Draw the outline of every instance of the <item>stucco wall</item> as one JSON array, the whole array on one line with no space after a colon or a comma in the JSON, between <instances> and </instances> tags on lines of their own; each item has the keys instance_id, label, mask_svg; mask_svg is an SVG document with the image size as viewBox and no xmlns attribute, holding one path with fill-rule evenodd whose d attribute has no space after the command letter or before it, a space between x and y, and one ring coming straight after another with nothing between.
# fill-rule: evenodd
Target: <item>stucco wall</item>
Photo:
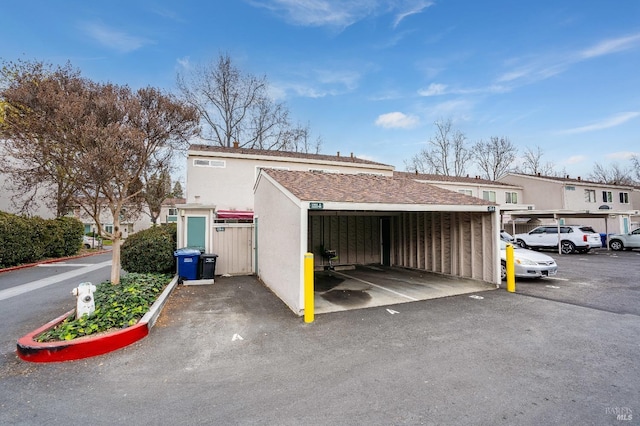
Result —
<instances>
[{"instance_id":1,"label":"stucco wall","mask_svg":"<svg viewBox=\"0 0 640 426\"><path fill-rule=\"evenodd\" d=\"M255 198L256 202L255 217L257 217L257 235L258 277L297 314L301 314L303 309L301 298L303 285L303 267L304 253L306 246L306 233L302 231L301 210L298 204L289 198L265 178L261 178L256 189Z\"/></svg>"},{"instance_id":2,"label":"stucco wall","mask_svg":"<svg viewBox=\"0 0 640 426\"><path fill-rule=\"evenodd\" d=\"M500 182L511 184L523 187L523 201L519 202L522 204L534 204L536 210L565 209L567 208L564 203L563 194L563 187L560 183L514 175L507 175L499 179Z\"/></svg>"},{"instance_id":3,"label":"stucco wall","mask_svg":"<svg viewBox=\"0 0 640 426\"><path fill-rule=\"evenodd\" d=\"M220 210L253 210L254 204L254 186L258 174L257 167L308 171L312 169L321 169L334 171L342 173L378 173L392 175L392 170L386 170L376 169L360 164L347 165L338 163L334 164L314 163L313 161L297 162L272 159L246 158L235 158L223 156L217 156L213 153L190 153L187 162L187 203L215 204ZM194 166L194 159L224 161L224 167Z\"/></svg>"}]
</instances>

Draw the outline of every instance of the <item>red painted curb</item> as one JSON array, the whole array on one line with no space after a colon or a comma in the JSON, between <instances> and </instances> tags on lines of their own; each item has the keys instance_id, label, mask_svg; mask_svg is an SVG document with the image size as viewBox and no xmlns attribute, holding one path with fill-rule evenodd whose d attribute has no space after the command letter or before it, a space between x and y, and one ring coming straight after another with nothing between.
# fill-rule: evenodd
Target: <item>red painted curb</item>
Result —
<instances>
[{"instance_id":1,"label":"red painted curb","mask_svg":"<svg viewBox=\"0 0 640 426\"><path fill-rule=\"evenodd\" d=\"M20 338L17 343L17 355L24 361L45 363L46 362L54 362L71 361L100 355L120 349L142 339L149 334L170 294L175 288L179 279L176 275L165 288L146 314L135 325L98 335L91 335L67 341L43 342L36 342L35 337L59 324L67 318L75 313L74 309L49 322L41 327Z\"/></svg>"},{"instance_id":2,"label":"red painted curb","mask_svg":"<svg viewBox=\"0 0 640 426\"><path fill-rule=\"evenodd\" d=\"M76 360L101 355L127 346L147 336L149 332L148 322L139 322L132 326L98 336L87 336L67 341L45 342L38 342L33 339L40 334L54 327L70 316L74 314L75 310L71 310L19 339L17 343L17 354L23 360L31 362L56 362Z\"/></svg>"},{"instance_id":3,"label":"red painted curb","mask_svg":"<svg viewBox=\"0 0 640 426\"><path fill-rule=\"evenodd\" d=\"M0 273L13 271L27 268L36 266L42 264L47 264L54 263L80 258L101 254L109 252L109 250L102 250L95 252L82 254L80 255L66 257L60 258L49 259L33 263L19 265L2 269L0 269Z\"/></svg>"}]
</instances>

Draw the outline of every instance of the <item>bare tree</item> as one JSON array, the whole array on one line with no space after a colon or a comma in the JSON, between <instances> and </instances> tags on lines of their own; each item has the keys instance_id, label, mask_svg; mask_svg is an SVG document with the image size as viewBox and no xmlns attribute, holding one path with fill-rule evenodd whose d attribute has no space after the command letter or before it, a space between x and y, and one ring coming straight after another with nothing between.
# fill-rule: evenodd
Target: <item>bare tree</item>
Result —
<instances>
[{"instance_id":1,"label":"bare tree","mask_svg":"<svg viewBox=\"0 0 640 426\"><path fill-rule=\"evenodd\" d=\"M197 112L156 89L148 88L132 91L129 87L96 83L83 78L69 66L55 69L38 62L10 64L4 68L0 97L8 104L0 131L5 150L12 158L6 163L12 176L25 188L40 184L55 185L61 178L68 186L68 193L74 203L93 219L100 234L113 240L111 283L120 283L120 247L122 234L120 224L141 211L144 200L143 193L146 182L154 171L168 167L175 150L186 147L189 138L197 132ZM102 227L101 212L106 208L112 218L113 232L108 232Z\"/></svg>"},{"instance_id":2,"label":"bare tree","mask_svg":"<svg viewBox=\"0 0 640 426\"><path fill-rule=\"evenodd\" d=\"M219 55L218 61L207 65L197 65L188 73L177 74L177 85L184 100L198 110L204 130L202 137L211 144L230 148L237 141L240 147L272 150L295 151L301 146L300 138L308 131L308 127L293 126L291 122L289 110L285 104L272 100L268 93L268 83L265 76L259 77L243 72L233 64L229 54Z\"/></svg>"},{"instance_id":3,"label":"bare tree","mask_svg":"<svg viewBox=\"0 0 640 426\"><path fill-rule=\"evenodd\" d=\"M171 180L168 168L164 168L151 174L146 180L146 183L143 195L148 208L148 213L151 219L152 224L156 224L161 212L162 204L164 200L172 195Z\"/></svg>"},{"instance_id":4,"label":"bare tree","mask_svg":"<svg viewBox=\"0 0 640 426\"><path fill-rule=\"evenodd\" d=\"M607 167L606 167L601 164L596 162L594 164L594 168L592 172L588 177L589 180L611 184L620 184L629 185L634 184L633 177L633 171L629 168L623 168L618 163L614 163Z\"/></svg>"},{"instance_id":5,"label":"bare tree","mask_svg":"<svg viewBox=\"0 0 640 426\"><path fill-rule=\"evenodd\" d=\"M416 171L420 173L429 173L450 176L463 176L466 171L466 167L473 157L472 153L466 146L466 136L461 131L453 129L451 119L441 120L435 122L436 132L427 142L427 146L409 160L405 160L405 164L406 170L411 172Z\"/></svg>"},{"instance_id":6,"label":"bare tree","mask_svg":"<svg viewBox=\"0 0 640 426\"><path fill-rule=\"evenodd\" d=\"M520 170L522 173L535 175L539 174L545 176L554 176L555 174L553 163L549 162L543 163L542 161L543 151L539 146L535 146L535 150L529 147L525 148L524 155L522 160L523 162Z\"/></svg>"},{"instance_id":7,"label":"bare tree","mask_svg":"<svg viewBox=\"0 0 640 426\"><path fill-rule=\"evenodd\" d=\"M489 141L485 142L481 140L474 145L473 150L474 155L477 165L483 174L483 178L495 181L509 171L512 167L517 155L517 149L509 139L505 137L491 137Z\"/></svg>"},{"instance_id":8,"label":"bare tree","mask_svg":"<svg viewBox=\"0 0 640 426\"><path fill-rule=\"evenodd\" d=\"M640 157L637 155L635 155L631 158L633 173L635 173L635 177L636 183L640 183Z\"/></svg>"}]
</instances>

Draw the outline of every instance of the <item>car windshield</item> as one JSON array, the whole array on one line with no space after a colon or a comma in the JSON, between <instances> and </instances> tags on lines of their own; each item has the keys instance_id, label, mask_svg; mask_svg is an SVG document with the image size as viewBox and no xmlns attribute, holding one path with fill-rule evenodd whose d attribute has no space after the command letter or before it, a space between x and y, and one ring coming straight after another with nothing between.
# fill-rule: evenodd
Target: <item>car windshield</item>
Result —
<instances>
[{"instance_id":1,"label":"car windshield","mask_svg":"<svg viewBox=\"0 0 640 426\"><path fill-rule=\"evenodd\" d=\"M596 233L595 230L591 227L586 226L584 227L580 227L580 230L584 232L585 233Z\"/></svg>"}]
</instances>

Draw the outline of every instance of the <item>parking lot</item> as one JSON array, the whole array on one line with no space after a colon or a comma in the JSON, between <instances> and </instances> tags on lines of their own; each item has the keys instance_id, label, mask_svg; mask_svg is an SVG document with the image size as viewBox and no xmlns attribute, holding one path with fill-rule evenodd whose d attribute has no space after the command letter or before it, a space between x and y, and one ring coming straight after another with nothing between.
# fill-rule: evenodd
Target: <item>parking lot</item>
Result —
<instances>
[{"instance_id":1,"label":"parking lot","mask_svg":"<svg viewBox=\"0 0 640 426\"><path fill-rule=\"evenodd\" d=\"M553 251L543 252L554 258L558 266L558 272L556 276L548 278L530 280L522 279L516 280L516 291L520 294L621 314L628 314L640 316L640 250L615 252L604 249L596 249L584 254L560 255Z\"/></svg>"},{"instance_id":2,"label":"parking lot","mask_svg":"<svg viewBox=\"0 0 640 426\"><path fill-rule=\"evenodd\" d=\"M640 411L640 365L637 360L640 337L640 252L609 252L605 250L576 255L559 255L549 252L559 264L557 277L517 282L516 294L498 290L317 315L313 324L306 324L253 276L219 277L214 285L178 286L149 336L125 349L94 358L60 364L30 364L13 357L0 364L0 424L174 424L385 425L446 424L508 425L573 424L603 425L637 424Z\"/></svg>"}]
</instances>

